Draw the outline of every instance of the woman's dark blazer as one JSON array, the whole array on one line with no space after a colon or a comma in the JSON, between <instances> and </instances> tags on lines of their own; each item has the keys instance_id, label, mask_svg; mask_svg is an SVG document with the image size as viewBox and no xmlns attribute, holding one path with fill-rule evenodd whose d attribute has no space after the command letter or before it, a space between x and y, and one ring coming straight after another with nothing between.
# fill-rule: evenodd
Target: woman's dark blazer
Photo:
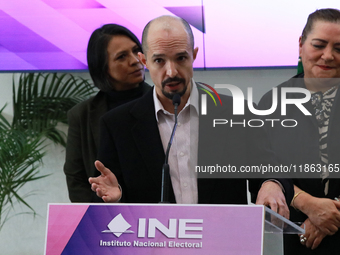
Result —
<instances>
[{"instance_id":1,"label":"woman's dark blazer","mask_svg":"<svg viewBox=\"0 0 340 255\"><path fill-rule=\"evenodd\" d=\"M289 165L320 164L319 147L319 131L313 107L310 102L303 104L308 111L313 115L307 117L298 109L293 105L287 106L287 116L281 116L280 110L280 100L278 100L278 110L271 116L266 116L275 119L295 119L299 124L293 128L287 128L277 125L273 128L268 126L266 127L271 143L273 149L277 156L277 160L281 164ZM338 90L331 114L330 118L328 134L328 148L329 164L340 164L340 94ZM311 195L322 198L325 197L332 199L340 196L340 171L336 174L331 172L332 177L337 177L330 179L329 190L327 197L324 193L324 187L321 182L321 178L316 178L304 179L300 178L294 179L294 184ZM335 249L334 245L337 245L337 253L340 249L340 237L339 232L335 235L324 239L319 247L313 252L300 244L299 239L297 235L288 235L286 239L286 254L338 254L330 252ZM284 87L293 87L305 88L303 79L303 75L297 76L278 86L279 91L278 98L281 96L280 90ZM290 220L294 222L304 222L306 216L302 212L298 211L291 207ZM262 109L269 109L272 102L272 96L270 91L260 100L259 107ZM300 98L302 94L288 94L288 98ZM305 177L317 177L307 173Z\"/></svg>"},{"instance_id":2,"label":"woman's dark blazer","mask_svg":"<svg viewBox=\"0 0 340 255\"><path fill-rule=\"evenodd\" d=\"M87 178L97 176L99 172L95 168L94 163L97 158L97 153L99 146L99 120L108 110L108 104L105 92L99 91L95 96L74 106L68 113L68 121L69 125L66 152L66 161L64 165L64 170L66 177L70 201L75 202L103 202L101 198L97 197L91 188ZM143 94L151 88L147 83L143 83Z\"/></svg>"}]
</instances>

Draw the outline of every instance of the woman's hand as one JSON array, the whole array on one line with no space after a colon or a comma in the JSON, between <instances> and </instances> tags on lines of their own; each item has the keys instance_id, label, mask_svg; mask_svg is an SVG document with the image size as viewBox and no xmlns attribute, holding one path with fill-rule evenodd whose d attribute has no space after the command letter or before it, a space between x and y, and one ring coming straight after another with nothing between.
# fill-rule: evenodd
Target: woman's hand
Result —
<instances>
[{"instance_id":1,"label":"woman's hand","mask_svg":"<svg viewBox=\"0 0 340 255\"><path fill-rule=\"evenodd\" d=\"M307 215L311 222L312 223L323 232L328 235L332 235L335 234L340 226L340 211L339 213L340 206L340 202L326 198L322 198L314 197L308 193L304 192L298 187L294 185L294 190L297 195L293 200L291 205L302 212Z\"/></svg>"},{"instance_id":2,"label":"woman's hand","mask_svg":"<svg viewBox=\"0 0 340 255\"><path fill-rule=\"evenodd\" d=\"M335 234L340 226L340 211L339 213L340 206L340 202L325 198L315 198L315 196L312 200L312 204L308 207L306 207L305 212L308 216L311 222L323 232L328 235L332 235Z\"/></svg>"},{"instance_id":3,"label":"woman's hand","mask_svg":"<svg viewBox=\"0 0 340 255\"><path fill-rule=\"evenodd\" d=\"M301 242L301 244L307 246L305 247L310 248L313 250L317 248L320 244L324 237L328 236L327 235L314 225L310 220L311 219L306 219L305 223L304 221L305 229L305 234L301 236L300 234L300 240L304 237L307 239L302 239L306 241Z\"/></svg>"}]
</instances>

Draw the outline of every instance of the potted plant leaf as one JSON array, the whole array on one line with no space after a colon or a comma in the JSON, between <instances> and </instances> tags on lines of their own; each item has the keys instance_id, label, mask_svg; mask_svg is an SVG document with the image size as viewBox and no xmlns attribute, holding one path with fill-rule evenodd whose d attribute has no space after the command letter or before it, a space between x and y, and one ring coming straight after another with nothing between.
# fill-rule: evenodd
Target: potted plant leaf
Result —
<instances>
[{"instance_id":1,"label":"potted plant leaf","mask_svg":"<svg viewBox=\"0 0 340 255\"><path fill-rule=\"evenodd\" d=\"M58 123L67 123L67 111L79 102L84 100L95 92L92 85L85 79L69 74L63 74L51 73L47 74L37 73L25 73L20 75L18 84L16 84L13 77L13 118L11 124L4 116L3 111L6 105L0 110L0 230L9 217L13 204L17 202L25 205L34 214L34 209L25 201L25 197L19 195L18 190L27 183L47 176L39 174L39 168L42 163L42 159L46 152L43 144L47 138L57 144L66 145L66 136L64 132L57 127Z\"/></svg>"}]
</instances>

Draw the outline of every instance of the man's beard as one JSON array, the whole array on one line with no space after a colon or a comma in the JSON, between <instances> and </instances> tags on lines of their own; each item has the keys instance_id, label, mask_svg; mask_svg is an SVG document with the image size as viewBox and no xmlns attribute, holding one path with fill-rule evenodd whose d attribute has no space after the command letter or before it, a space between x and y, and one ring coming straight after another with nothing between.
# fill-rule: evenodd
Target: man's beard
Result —
<instances>
[{"instance_id":1,"label":"man's beard","mask_svg":"<svg viewBox=\"0 0 340 255\"><path fill-rule=\"evenodd\" d=\"M185 84L185 79L176 77L172 78L169 78L163 81L162 84L162 94L166 97L172 100L174 95L174 94L178 94L181 98L184 95L187 90L187 86L184 86L183 90L181 91L166 92L164 89L167 83L176 82L180 82L184 84Z\"/></svg>"}]
</instances>

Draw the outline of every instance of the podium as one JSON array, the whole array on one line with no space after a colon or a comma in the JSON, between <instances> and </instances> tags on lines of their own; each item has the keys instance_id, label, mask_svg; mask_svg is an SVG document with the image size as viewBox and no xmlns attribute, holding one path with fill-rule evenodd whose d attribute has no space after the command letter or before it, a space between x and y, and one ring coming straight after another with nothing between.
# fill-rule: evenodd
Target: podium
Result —
<instances>
[{"instance_id":1,"label":"podium","mask_svg":"<svg viewBox=\"0 0 340 255\"><path fill-rule=\"evenodd\" d=\"M212 254L217 255L221 254L244 255L283 255L283 234L304 234L303 229L264 206L256 205L190 205L168 204L48 204L48 213L45 251L46 255L102 254L133 255L155 254L159 255L166 254Z\"/></svg>"}]
</instances>

